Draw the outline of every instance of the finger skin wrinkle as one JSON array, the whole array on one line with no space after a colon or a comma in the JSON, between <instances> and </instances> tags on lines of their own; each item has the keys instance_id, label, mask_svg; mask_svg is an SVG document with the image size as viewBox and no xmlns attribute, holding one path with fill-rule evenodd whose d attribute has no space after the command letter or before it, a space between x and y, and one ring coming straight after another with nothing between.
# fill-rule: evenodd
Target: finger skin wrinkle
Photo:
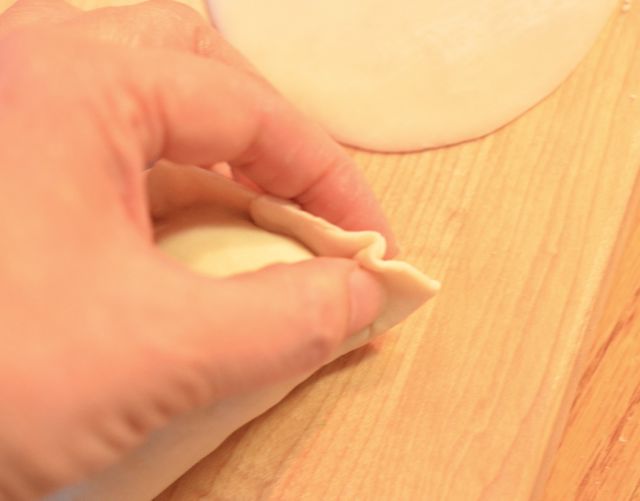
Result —
<instances>
[{"instance_id":1,"label":"finger skin wrinkle","mask_svg":"<svg viewBox=\"0 0 640 501\"><path fill-rule=\"evenodd\" d=\"M336 173L339 168L337 163L328 163L324 169L319 171L317 176L308 180L306 187L303 186L298 194L292 195L295 199L303 208L314 204L318 198L318 191L321 191L326 183L333 184L332 181L337 177L339 181L339 176L336 176ZM341 196L340 190L337 190L336 196Z\"/></svg>"}]
</instances>

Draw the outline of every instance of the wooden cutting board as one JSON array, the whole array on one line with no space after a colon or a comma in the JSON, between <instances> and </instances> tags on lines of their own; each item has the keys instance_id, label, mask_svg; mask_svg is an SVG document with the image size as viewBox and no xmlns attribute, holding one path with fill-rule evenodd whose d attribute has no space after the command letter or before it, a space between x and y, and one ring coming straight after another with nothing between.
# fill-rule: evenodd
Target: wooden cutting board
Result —
<instances>
[{"instance_id":1,"label":"wooden cutting board","mask_svg":"<svg viewBox=\"0 0 640 501\"><path fill-rule=\"evenodd\" d=\"M608 288L607 271L613 267L625 241L626 215L640 195L640 70L640 4L616 13L587 59L558 91L512 124L481 140L419 154L387 155L353 152L381 199L397 233L406 259L443 282L443 290L429 305L383 339L328 366L293 392L284 402L239 431L163 494L161 500L225 499L248 500L404 499L409 500L523 500L539 495L565 421L581 362ZM79 0L74 3L89 9L115 1Z\"/></svg>"}]
</instances>

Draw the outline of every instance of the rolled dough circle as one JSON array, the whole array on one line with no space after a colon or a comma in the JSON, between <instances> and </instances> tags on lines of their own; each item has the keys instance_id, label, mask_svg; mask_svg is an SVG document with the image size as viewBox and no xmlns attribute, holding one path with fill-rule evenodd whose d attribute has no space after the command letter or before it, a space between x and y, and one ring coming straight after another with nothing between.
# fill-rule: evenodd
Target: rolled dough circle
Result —
<instances>
[{"instance_id":1,"label":"rolled dough circle","mask_svg":"<svg viewBox=\"0 0 640 501\"><path fill-rule=\"evenodd\" d=\"M594 42L613 8L614 0L389 0L208 0L214 21L225 37L243 53L286 96L305 112L320 122L340 141L373 150L388 151L409 151L455 143L489 133L515 118L555 89L577 65Z\"/></svg>"}]
</instances>

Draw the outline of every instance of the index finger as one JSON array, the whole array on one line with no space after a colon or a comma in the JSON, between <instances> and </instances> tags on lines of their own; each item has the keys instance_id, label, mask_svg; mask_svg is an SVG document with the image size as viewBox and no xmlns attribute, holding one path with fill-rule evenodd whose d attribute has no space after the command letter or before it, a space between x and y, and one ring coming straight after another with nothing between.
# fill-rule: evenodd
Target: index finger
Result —
<instances>
[{"instance_id":1,"label":"index finger","mask_svg":"<svg viewBox=\"0 0 640 501\"><path fill-rule=\"evenodd\" d=\"M223 39L217 31L205 24L203 19L189 8L176 2L155 0L133 6L99 10L86 14L75 22L76 27L88 34L107 33L110 41L134 40L151 42L158 48L184 50L188 46L198 55L224 63L237 71L224 76L232 82L253 79L253 99L270 105L254 107L258 112L251 118L260 125L252 130L252 137L244 151L235 152L235 157L225 158L233 168L268 193L295 201L306 210L349 230L373 230L381 232L387 239L391 255L395 249L394 240L383 212L360 170L346 152L318 126L307 119L275 91L240 54ZM197 40L196 44L185 44L183 40ZM226 99L221 93L219 99Z\"/></svg>"},{"instance_id":2,"label":"index finger","mask_svg":"<svg viewBox=\"0 0 640 501\"><path fill-rule=\"evenodd\" d=\"M257 118L260 124L249 146L236 157L229 162L233 168L246 176L264 190L279 197L294 200L306 210L348 230L376 230L387 238L391 255L395 252L395 242L385 216L373 192L359 168L342 147L333 140L318 126L305 118L282 98L272 98L271 108L266 110Z\"/></svg>"},{"instance_id":3,"label":"index finger","mask_svg":"<svg viewBox=\"0 0 640 501\"><path fill-rule=\"evenodd\" d=\"M269 86L242 68L187 53L183 47L168 46L156 49L127 49L108 43L86 43L94 38L90 23L78 22L77 29L65 31L60 26L40 32L57 39L49 47L67 51L73 58L61 58L74 69L56 73L77 76L80 68L93 72L78 79L95 81L97 85L83 86L95 94L106 94L128 102L133 100L135 113L124 113L119 117L133 119L131 137L137 136L148 163L163 157L178 162L202 165L226 161L268 193L297 202L304 209L348 230L375 230L387 237L391 256L395 249L394 239L382 210L364 176L347 153L318 126L308 120ZM70 81L63 91L77 93ZM110 65L95 65L96 60L110 61ZM51 62L60 58L41 58ZM123 109L129 109L131 104L123 104ZM108 133L117 134L113 127ZM117 105L111 112L119 112ZM79 64L85 58L87 65Z\"/></svg>"}]
</instances>

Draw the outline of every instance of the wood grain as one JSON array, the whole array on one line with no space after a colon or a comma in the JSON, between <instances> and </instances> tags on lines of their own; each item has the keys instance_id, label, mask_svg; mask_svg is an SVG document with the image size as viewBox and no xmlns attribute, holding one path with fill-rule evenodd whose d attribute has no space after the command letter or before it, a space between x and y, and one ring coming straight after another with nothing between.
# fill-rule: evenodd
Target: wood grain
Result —
<instances>
[{"instance_id":1,"label":"wood grain","mask_svg":"<svg viewBox=\"0 0 640 501\"><path fill-rule=\"evenodd\" d=\"M610 290L601 317L595 325L594 342L586 357L587 363L579 381L578 391L571 410L566 431L554 460L552 472L542 498L545 501L567 500L628 501L640 499L640 418L638 414L640 402L640 203L636 202L636 208L630 212L631 234L623 248L622 256L612 270Z\"/></svg>"},{"instance_id":2,"label":"wood grain","mask_svg":"<svg viewBox=\"0 0 640 501\"><path fill-rule=\"evenodd\" d=\"M443 280L445 286L438 300L385 339L383 345L353 354L320 372L276 408L240 431L169 490L161 499L358 499L527 500L542 483L572 392L578 355L598 319L593 317L640 166L640 111L636 98L640 82L639 20L636 12L617 15L588 59L560 90L517 122L480 141L416 155L388 156L355 153L390 214L409 259Z\"/></svg>"},{"instance_id":3,"label":"wood grain","mask_svg":"<svg viewBox=\"0 0 640 501\"><path fill-rule=\"evenodd\" d=\"M524 500L541 491L578 379L578 360L593 331L616 333L598 337L570 421L546 490L544 499L597 499L595 492L605 484L615 498L638 495L630 485L616 491L620 478L639 474L633 462L640 452L625 442L635 430L633 409L638 399L637 381L630 377L637 366L640 351L621 364L602 364L640 346L629 330L635 306L620 310L620 298L606 306L603 293L613 282L605 280L618 261L622 231L640 169L640 96L640 62L640 13L633 7L629 13L617 12L589 57L559 90L516 122L481 140L424 153L405 155L353 154L364 169L396 228L406 259L443 281L444 287L437 299L379 342L334 362L294 391L283 403L242 429L166 491L159 499L308 500L333 499ZM602 445L588 453L576 452L595 428L601 430ZM83 8L94 8L114 1L77 0ZM618 289L633 288L630 277L622 277L613 283ZM626 462L622 469L602 469L614 461ZM600 407L602 401L613 402L605 413ZM604 400L612 391L616 400Z\"/></svg>"}]
</instances>

